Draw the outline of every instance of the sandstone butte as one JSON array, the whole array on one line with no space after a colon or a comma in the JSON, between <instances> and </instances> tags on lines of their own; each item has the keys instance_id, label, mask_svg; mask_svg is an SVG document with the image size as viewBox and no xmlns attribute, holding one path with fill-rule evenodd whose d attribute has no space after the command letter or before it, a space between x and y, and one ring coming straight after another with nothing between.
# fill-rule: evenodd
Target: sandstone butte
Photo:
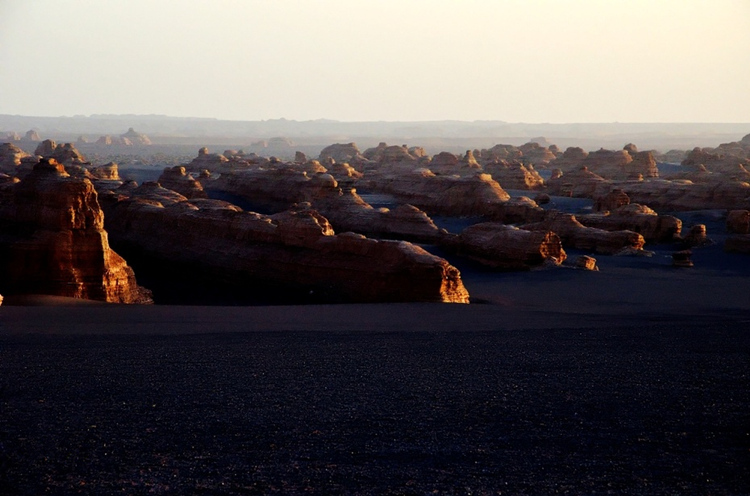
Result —
<instances>
[{"instance_id":1,"label":"sandstone butte","mask_svg":"<svg viewBox=\"0 0 750 496\"><path fill-rule=\"evenodd\" d=\"M457 269L445 261L408 242L375 240L353 233L335 234L327 219L312 209L291 210L270 216L245 211L234 205L218 200L198 199L190 200L155 183L147 183L130 192L130 197L113 192L106 201L107 228L113 239L127 248L156 259L185 266L228 284L241 286L251 284L316 293L330 301L383 302L414 301L468 303L470 298Z\"/></svg>"},{"instance_id":2,"label":"sandstone butte","mask_svg":"<svg viewBox=\"0 0 750 496\"><path fill-rule=\"evenodd\" d=\"M133 271L119 255L110 249L107 235L103 226L103 216L94 187L89 180L73 178L65 171L64 167L53 159L42 159L21 182L7 182L0 186L0 283L5 294L44 294L122 303L145 303L150 301L148 292L137 286Z\"/></svg>"}]
</instances>

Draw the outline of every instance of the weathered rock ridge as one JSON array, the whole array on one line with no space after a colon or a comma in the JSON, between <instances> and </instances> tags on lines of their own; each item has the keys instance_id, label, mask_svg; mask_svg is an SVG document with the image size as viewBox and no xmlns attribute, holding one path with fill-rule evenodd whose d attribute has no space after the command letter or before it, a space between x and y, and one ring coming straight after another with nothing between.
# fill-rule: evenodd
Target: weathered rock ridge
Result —
<instances>
[{"instance_id":1,"label":"weathered rock ridge","mask_svg":"<svg viewBox=\"0 0 750 496\"><path fill-rule=\"evenodd\" d=\"M468 293L462 283L459 271L445 261L408 242L373 240L354 233L335 234L327 219L310 208L296 209L269 216L245 211L227 202L203 199L189 200L152 182L131 192L132 196L111 196L107 203L107 227L114 239L130 248L160 260L183 264L228 284L237 285L251 284L285 288L306 293L310 291L322 296L325 301L426 301L468 303Z\"/></svg>"}]
</instances>

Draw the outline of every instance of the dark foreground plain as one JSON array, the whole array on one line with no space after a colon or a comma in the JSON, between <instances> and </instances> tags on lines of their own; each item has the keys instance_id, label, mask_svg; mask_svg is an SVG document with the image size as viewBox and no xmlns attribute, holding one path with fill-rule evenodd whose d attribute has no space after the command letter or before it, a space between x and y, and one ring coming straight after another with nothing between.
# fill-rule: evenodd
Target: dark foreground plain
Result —
<instances>
[{"instance_id":1,"label":"dark foreground plain","mask_svg":"<svg viewBox=\"0 0 750 496\"><path fill-rule=\"evenodd\" d=\"M513 311L498 305L435 305L423 304L284 307L0 307L0 484L2 494L433 494L748 494L750 490L750 340L748 313L697 318L546 314Z\"/></svg>"}]
</instances>

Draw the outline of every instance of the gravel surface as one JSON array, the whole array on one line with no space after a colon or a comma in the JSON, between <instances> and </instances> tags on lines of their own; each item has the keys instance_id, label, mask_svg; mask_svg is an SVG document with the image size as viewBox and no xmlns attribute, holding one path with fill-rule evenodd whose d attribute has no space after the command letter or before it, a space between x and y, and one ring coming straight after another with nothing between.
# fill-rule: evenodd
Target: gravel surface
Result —
<instances>
[{"instance_id":1,"label":"gravel surface","mask_svg":"<svg viewBox=\"0 0 750 496\"><path fill-rule=\"evenodd\" d=\"M353 494L750 494L750 333L736 321L666 321L573 329L533 329L447 332L431 330L427 322L420 328L361 331L354 325L347 331L218 332L207 334L44 334L0 333L0 494Z\"/></svg>"}]
</instances>

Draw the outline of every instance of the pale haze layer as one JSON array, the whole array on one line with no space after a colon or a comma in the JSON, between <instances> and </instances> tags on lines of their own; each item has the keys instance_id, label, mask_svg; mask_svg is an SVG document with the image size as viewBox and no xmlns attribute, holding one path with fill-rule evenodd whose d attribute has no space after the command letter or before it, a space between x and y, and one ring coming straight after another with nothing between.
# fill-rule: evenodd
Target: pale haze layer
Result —
<instances>
[{"instance_id":1,"label":"pale haze layer","mask_svg":"<svg viewBox=\"0 0 750 496\"><path fill-rule=\"evenodd\" d=\"M514 122L750 122L750 3L746 0L575 1L539 0L497 1L465 0L291 1L281 0L205 1L117 0L0 0L0 113L29 115L156 114L242 120L327 118L348 121L502 120Z\"/></svg>"}]
</instances>

